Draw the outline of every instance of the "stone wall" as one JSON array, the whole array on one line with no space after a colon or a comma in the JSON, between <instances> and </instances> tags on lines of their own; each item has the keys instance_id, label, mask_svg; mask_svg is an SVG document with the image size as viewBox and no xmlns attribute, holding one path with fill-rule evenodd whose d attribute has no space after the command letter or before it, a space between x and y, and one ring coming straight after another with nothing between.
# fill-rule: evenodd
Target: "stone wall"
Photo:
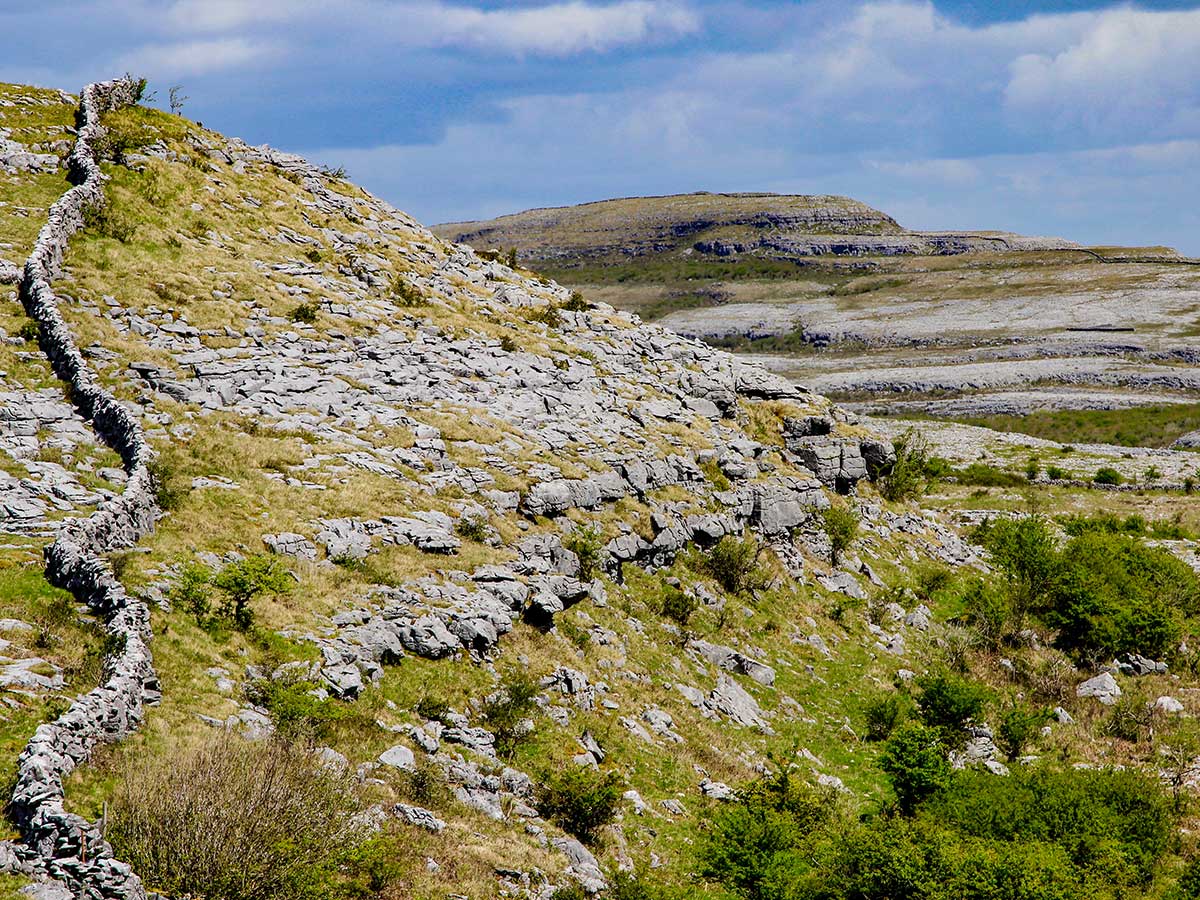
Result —
<instances>
[{"instance_id":1,"label":"stone wall","mask_svg":"<svg viewBox=\"0 0 1200 900\"><path fill-rule=\"evenodd\" d=\"M126 79L88 85L82 93L78 117L79 135L68 162L73 185L50 210L19 282L20 299L27 313L39 326L39 343L79 412L121 457L129 478L123 493L86 518L67 520L45 553L47 580L70 591L104 620L107 633L118 640L121 649L106 660L104 684L77 699L63 716L38 728L19 758L11 808L22 833L23 843L0 848L0 865L63 882L80 898L146 898L145 890L128 865L117 860L95 826L63 808L65 778L103 741L118 740L133 731L141 721L144 704L159 697L149 646L149 611L144 604L126 593L101 554L132 545L153 528L156 510L150 469L152 454L137 420L96 382L61 315L51 282L58 272L70 237L83 226L86 211L104 203L103 177L96 158L95 141L104 133L99 118L104 112L137 102L136 84Z\"/></svg>"}]
</instances>

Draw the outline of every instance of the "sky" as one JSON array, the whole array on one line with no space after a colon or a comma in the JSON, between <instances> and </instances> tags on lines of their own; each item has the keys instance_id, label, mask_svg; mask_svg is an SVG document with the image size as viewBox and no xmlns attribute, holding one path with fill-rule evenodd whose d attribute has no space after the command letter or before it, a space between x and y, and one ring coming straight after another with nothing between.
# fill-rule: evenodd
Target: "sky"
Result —
<instances>
[{"instance_id":1,"label":"sky","mask_svg":"<svg viewBox=\"0 0 1200 900\"><path fill-rule=\"evenodd\" d=\"M351 178L428 224L622 196L707 190L843 194L867 202L914 229L1005 229L1099 244L1170 245L1200 256L1200 2L1149 2L905 0L519 0L505 3L463 0L0 0L0 34L22 36L0 55L0 79L77 90L88 81L128 72L147 77L164 106L170 86L182 85L185 115L255 144L267 143L346 170Z\"/></svg>"}]
</instances>

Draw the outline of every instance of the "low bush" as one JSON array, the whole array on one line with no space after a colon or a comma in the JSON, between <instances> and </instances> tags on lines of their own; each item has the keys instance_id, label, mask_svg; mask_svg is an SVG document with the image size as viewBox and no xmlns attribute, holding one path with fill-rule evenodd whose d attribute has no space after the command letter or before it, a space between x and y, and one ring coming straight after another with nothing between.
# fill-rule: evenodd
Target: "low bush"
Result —
<instances>
[{"instance_id":1,"label":"low bush","mask_svg":"<svg viewBox=\"0 0 1200 900\"><path fill-rule=\"evenodd\" d=\"M1100 467L1093 477L1093 481L1098 484L1113 485L1118 485L1122 484L1124 480L1122 475L1115 469L1110 467Z\"/></svg>"},{"instance_id":2,"label":"low bush","mask_svg":"<svg viewBox=\"0 0 1200 900\"><path fill-rule=\"evenodd\" d=\"M920 803L944 788L949 782L951 771L947 748L942 740L943 730L917 722L908 722L898 727L887 740L879 762L896 796L899 810L905 815L912 815Z\"/></svg>"},{"instance_id":3,"label":"low bush","mask_svg":"<svg viewBox=\"0 0 1200 900\"><path fill-rule=\"evenodd\" d=\"M1130 694L1126 694L1118 699L1112 707L1104 724L1104 733L1112 737L1132 743L1137 743L1150 734L1154 719L1154 707L1145 698Z\"/></svg>"},{"instance_id":4,"label":"low bush","mask_svg":"<svg viewBox=\"0 0 1200 900\"><path fill-rule=\"evenodd\" d=\"M920 692L916 699L918 715L924 724L939 731L944 742L952 746L964 741L966 726L980 720L989 697L989 690L981 684L950 672L940 671L920 676L915 680Z\"/></svg>"},{"instance_id":5,"label":"low bush","mask_svg":"<svg viewBox=\"0 0 1200 900\"><path fill-rule=\"evenodd\" d=\"M1006 471L983 463L975 462L963 468L955 470L953 474L959 483L963 485L986 487L1016 487L1027 483L1027 479L1015 473Z\"/></svg>"},{"instance_id":6,"label":"low bush","mask_svg":"<svg viewBox=\"0 0 1200 900\"><path fill-rule=\"evenodd\" d=\"M308 301L299 304L290 311L289 316L293 322L311 324L316 322L320 311L320 307L318 303L314 301Z\"/></svg>"},{"instance_id":7,"label":"low bush","mask_svg":"<svg viewBox=\"0 0 1200 900\"><path fill-rule=\"evenodd\" d=\"M126 755L108 802L107 835L122 860L128 861L148 883L175 896L189 896L211 900L292 900L345 895L337 889L348 854L363 850L369 837L352 823L357 807L351 775L321 764L311 753L278 741L249 742L234 736L223 736L191 749L164 755Z\"/></svg>"},{"instance_id":8,"label":"low bush","mask_svg":"<svg viewBox=\"0 0 1200 900\"><path fill-rule=\"evenodd\" d=\"M734 594L752 593L765 588L769 580L759 561L764 549L753 535L748 534L742 537L727 535L719 540L705 555L704 569L727 591Z\"/></svg>"},{"instance_id":9,"label":"low bush","mask_svg":"<svg viewBox=\"0 0 1200 900\"><path fill-rule=\"evenodd\" d=\"M536 789L536 804L540 813L586 844L597 844L602 829L614 820L621 795L623 783L617 772L600 773L588 767L568 766L543 781Z\"/></svg>"},{"instance_id":10,"label":"low bush","mask_svg":"<svg viewBox=\"0 0 1200 900\"><path fill-rule=\"evenodd\" d=\"M907 698L895 692L889 692L867 700L863 707L866 724L866 738L870 741L882 741L889 738L897 726L907 718L910 703Z\"/></svg>"},{"instance_id":11,"label":"low bush","mask_svg":"<svg viewBox=\"0 0 1200 900\"><path fill-rule=\"evenodd\" d=\"M171 460L162 454L152 460L148 467L156 503L162 511L170 512L180 508L191 492L190 482L181 475Z\"/></svg>"},{"instance_id":12,"label":"low bush","mask_svg":"<svg viewBox=\"0 0 1200 900\"><path fill-rule=\"evenodd\" d=\"M581 312L590 310L592 306L579 291L573 291L565 302L560 307L562 310L574 312Z\"/></svg>"},{"instance_id":13,"label":"low bush","mask_svg":"<svg viewBox=\"0 0 1200 900\"><path fill-rule=\"evenodd\" d=\"M604 553L604 543L603 536L599 529L593 526L581 526L576 528L565 537L562 542L564 547L576 555L580 566L580 579L590 581L599 574Z\"/></svg>"},{"instance_id":14,"label":"low bush","mask_svg":"<svg viewBox=\"0 0 1200 900\"><path fill-rule=\"evenodd\" d=\"M390 293L392 302L403 308L418 308L428 305L428 300L418 288L402 276L398 275L393 280Z\"/></svg>"},{"instance_id":15,"label":"low bush","mask_svg":"<svg viewBox=\"0 0 1200 900\"><path fill-rule=\"evenodd\" d=\"M489 534L489 526L486 518L479 515L462 515L455 524L455 533L463 539L480 543L486 540Z\"/></svg>"},{"instance_id":16,"label":"low bush","mask_svg":"<svg viewBox=\"0 0 1200 900\"><path fill-rule=\"evenodd\" d=\"M1021 756L1032 739L1051 718L1050 710L1043 709L1033 709L1022 706L1015 706L1002 712L999 719L999 725L996 732L997 744L1009 761L1014 761Z\"/></svg>"},{"instance_id":17,"label":"low bush","mask_svg":"<svg viewBox=\"0 0 1200 900\"><path fill-rule=\"evenodd\" d=\"M697 598L691 593L670 585L666 585L663 590L662 599L661 614L677 623L682 628L686 628L699 605Z\"/></svg>"},{"instance_id":18,"label":"low bush","mask_svg":"<svg viewBox=\"0 0 1200 900\"><path fill-rule=\"evenodd\" d=\"M1061 553L1061 571L1049 593L1049 608L1044 615L1045 622L1058 630L1057 645L1081 658L1097 661L1128 653L1137 653L1159 659L1172 654L1182 633L1183 618L1200 611L1200 578L1186 565L1165 550L1146 546L1137 538L1089 531L1071 540Z\"/></svg>"},{"instance_id":19,"label":"low bush","mask_svg":"<svg viewBox=\"0 0 1200 900\"><path fill-rule=\"evenodd\" d=\"M537 709L536 697L539 691L537 683L523 672L515 671L503 678L499 692L485 702L480 715L484 724L495 736L496 751L503 759L511 759L520 745L530 738L529 719Z\"/></svg>"},{"instance_id":20,"label":"low bush","mask_svg":"<svg viewBox=\"0 0 1200 900\"><path fill-rule=\"evenodd\" d=\"M858 513L844 503L834 502L826 509L821 511L820 515L823 527L830 542L831 565L837 566L843 553L851 547L857 537L860 521Z\"/></svg>"},{"instance_id":21,"label":"low bush","mask_svg":"<svg viewBox=\"0 0 1200 900\"><path fill-rule=\"evenodd\" d=\"M1023 766L1004 779L976 769L952 774L940 765L934 786L907 816L854 816L835 798L802 784L782 782L777 775L764 776L714 811L697 850L697 874L745 900L992 900L1085 900L1136 897L1186 897L1171 893L1170 876L1155 879L1166 869L1175 825L1168 800L1152 779L1132 772L1065 770ZM1185 868L1180 888L1200 880Z\"/></svg>"},{"instance_id":22,"label":"low bush","mask_svg":"<svg viewBox=\"0 0 1200 900\"><path fill-rule=\"evenodd\" d=\"M357 713L355 707L327 698L320 697L316 692L318 686L306 680L283 680L265 679L249 683L245 692L248 701L267 710L277 730L284 736L328 739L332 725L353 718Z\"/></svg>"}]
</instances>

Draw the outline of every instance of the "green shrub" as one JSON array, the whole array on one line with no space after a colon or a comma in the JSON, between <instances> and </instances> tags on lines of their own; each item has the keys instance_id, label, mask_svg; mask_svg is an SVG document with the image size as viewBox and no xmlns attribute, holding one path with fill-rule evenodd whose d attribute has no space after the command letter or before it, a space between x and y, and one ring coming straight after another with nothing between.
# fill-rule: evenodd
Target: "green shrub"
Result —
<instances>
[{"instance_id":1,"label":"green shrub","mask_svg":"<svg viewBox=\"0 0 1200 900\"><path fill-rule=\"evenodd\" d=\"M960 597L964 611L961 619L975 630L985 647L999 649L1013 636L1015 620L1012 603L1007 592L986 578L975 577L962 583Z\"/></svg>"},{"instance_id":2,"label":"green shrub","mask_svg":"<svg viewBox=\"0 0 1200 900\"><path fill-rule=\"evenodd\" d=\"M498 693L483 704L481 715L484 725L494 734L497 754L505 759L511 759L519 747L532 736L527 721L537 709L536 697L539 691L537 683L523 672L515 671L504 678Z\"/></svg>"},{"instance_id":3,"label":"green shrub","mask_svg":"<svg viewBox=\"0 0 1200 900\"><path fill-rule=\"evenodd\" d=\"M662 599L661 614L674 621L682 628L686 628L692 616L698 607L698 600L693 594L668 584L664 589Z\"/></svg>"},{"instance_id":4,"label":"green shrub","mask_svg":"<svg viewBox=\"0 0 1200 900\"><path fill-rule=\"evenodd\" d=\"M391 287L391 300L398 306L405 308L417 308L427 306L429 301L420 290L401 275L396 275L393 280Z\"/></svg>"},{"instance_id":5,"label":"green shrub","mask_svg":"<svg viewBox=\"0 0 1200 900\"><path fill-rule=\"evenodd\" d=\"M529 315L529 320L533 322L537 322L545 325L549 328L555 329L561 327L563 323L562 317L557 306L551 304L540 308Z\"/></svg>"},{"instance_id":6,"label":"green shrub","mask_svg":"<svg viewBox=\"0 0 1200 900\"><path fill-rule=\"evenodd\" d=\"M302 679L292 681L265 679L248 683L245 692L249 702L265 708L279 732L286 737L310 736L325 739L331 734L330 726L356 716L355 708L335 700L318 697L314 693L319 685Z\"/></svg>"},{"instance_id":7,"label":"green shrub","mask_svg":"<svg viewBox=\"0 0 1200 900\"><path fill-rule=\"evenodd\" d=\"M1025 469L1025 477L1027 481L1032 482L1036 481L1041 471L1041 462L1035 458L1031 458L1027 463Z\"/></svg>"},{"instance_id":8,"label":"green shrub","mask_svg":"<svg viewBox=\"0 0 1200 900\"><path fill-rule=\"evenodd\" d=\"M716 458L709 458L700 464L700 468L706 478L716 491L727 491L731 489L731 484L728 478L722 471Z\"/></svg>"},{"instance_id":9,"label":"green shrub","mask_svg":"<svg viewBox=\"0 0 1200 900\"><path fill-rule=\"evenodd\" d=\"M415 710L422 719L445 724L451 710L449 704L443 699L425 694L417 703Z\"/></svg>"},{"instance_id":10,"label":"green shrub","mask_svg":"<svg viewBox=\"0 0 1200 900\"><path fill-rule=\"evenodd\" d=\"M191 489L190 483L178 473L173 463L165 455L158 455L151 462L148 467L156 503L163 511L169 512L180 508L190 493Z\"/></svg>"},{"instance_id":11,"label":"green shrub","mask_svg":"<svg viewBox=\"0 0 1200 900\"><path fill-rule=\"evenodd\" d=\"M950 672L941 671L920 676L915 681L921 692L916 699L918 714L924 724L941 732L943 742L952 745L962 742L967 725L980 720L989 697L989 691L983 685Z\"/></svg>"},{"instance_id":12,"label":"green shrub","mask_svg":"<svg viewBox=\"0 0 1200 900\"><path fill-rule=\"evenodd\" d=\"M212 569L192 560L182 565L178 576L168 591L167 595L173 606L182 608L191 613L203 628L212 623L214 613L211 601L212 577Z\"/></svg>"},{"instance_id":13,"label":"green shrub","mask_svg":"<svg viewBox=\"0 0 1200 900\"><path fill-rule=\"evenodd\" d=\"M1019 519L1005 519L986 523L974 531L973 538L988 550L993 564L1002 573L1007 585L1012 611L1014 631L1022 629L1026 612L1043 608L1047 594L1060 574L1061 568L1055 540L1048 523L1040 516L1030 516Z\"/></svg>"},{"instance_id":14,"label":"green shrub","mask_svg":"<svg viewBox=\"0 0 1200 900\"><path fill-rule=\"evenodd\" d=\"M297 900L332 896L348 851L361 850L368 835L351 825L357 805L350 773L340 773L301 748L276 741L249 742L235 736L222 736L193 749L161 754L123 754L108 801L107 836L122 859L128 861L147 882L174 896L189 896L223 900Z\"/></svg>"},{"instance_id":15,"label":"green shrub","mask_svg":"<svg viewBox=\"0 0 1200 900\"><path fill-rule=\"evenodd\" d=\"M37 321L30 319L23 322L17 332L17 336L26 342L33 343L39 341L40 331Z\"/></svg>"},{"instance_id":16,"label":"green shrub","mask_svg":"<svg viewBox=\"0 0 1200 900\"><path fill-rule=\"evenodd\" d=\"M587 302L583 295L578 291L573 291L565 302L560 307L562 310L574 312L583 312L591 309L591 304Z\"/></svg>"},{"instance_id":17,"label":"green shrub","mask_svg":"<svg viewBox=\"0 0 1200 900\"><path fill-rule=\"evenodd\" d=\"M758 563L764 549L753 535L747 534L742 537L726 535L708 550L704 559L704 568L727 592L735 594L751 593L765 588L769 579Z\"/></svg>"},{"instance_id":18,"label":"green shrub","mask_svg":"<svg viewBox=\"0 0 1200 900\"><path fill-rule=\"evenodd\" d=\"M1154 707L1143 698L1132 694L1125 694L1111 708L1104 724L1104 733L1112 737L1132 743L1139 743L1144 736L1149 736L1154 717Z\"/></svg>"},{"instance_id":19,"label":"green shrub","mask_svg":"<svg viewBox=\"0 0 1200 900\"><path fill-rule=\"evenodd\" d=\"M1058 630L1057 645L1087 660L1100 660L1126 653L1138 653L1159 659L1172 653L1181 638L1183 616L1195 614L1200 607L1200 578L1185 564L1163 549L1147 547L1140 540L1124 535L1089 532L1072 539L1061 553L1061 572L1049 593L1050 607L1044 615L1046 623Z\"/></svg>"},{"instance_id":20,"label":"green shrub","mask_svg":"<svg viewBox=\"0 0 1200 900\"><path fill-rule=\"evenodd\" d=\"M933 457L927 439L920 433L910 428L894 441L896 460L888 472L881 474L878 482L880 493L889 501L897 502L915 498L925 493L930 483L946 467Z\"/></svg>"},{"instance_id":21,"label":"green shrub","mask_svg":"<svg viewBox=\"0 0 1200 900\"><path fill-rule=\"evenodd\" d=\"M593 526L581 526L576 528L563 539L563 546L577 556L580 566L580 579L590 581L599 574L604 551L603 536L599 529Z\"/></svg>"},{"instance_id":22,"label":"green shrub","mask_svg":"<svg viewBox=\"0 0 1200 900\"><path fill-rule=\"evenodd\" d=\"M615 772L600 773L586 767L572 765L560 770L538 785L536 791L536 805L540 813L586 844L597 844L601 829L612 822L615 817L623 786L622 778Z\"/></svg>"},{"instance_id":23,"label":"green shrub","mask_svg":"<svg viewBox=\"0 0 1200 900\"><path fill-rule=\"evenodd\" d=\"M1122 476L1116 469L1109 467L1102 467L1097 470L1092 480L1097 484L1114 485L1118 485L1122 484L1124 480Z\"/></svg>"},{"instance_id":24,"label":"green shrub","mask_svg":"<svg viewBox=\"0 0 1200 900\"><path fill-rule=\"evenodd\" d=\"M805 846L812 836L837 825L839 818L836 796L832 792L818 790L804 783L789 769L778 773L765 775L739 791L734 802L723 804L711 811L697 851L697 872L701 878L719 883L742 897L761 900L780 896L774 883L781 871L786 871L789 854Z\"/></svg>"},{"instance_id":25,"label":"green shrub","mask_svg":"<svg viewBox=\"0 0 1200 900\"><path fill-rule=\"evenodd\" d=\"M84 224L86 229L103 237L114 239L121 243L127 243L134 237L139 224L125 211L115 208L109 202L87 207L84 212Z\"/></svg>"},{"instance_id":26,"label":"green shrub","mask_svg":"<svg viewBox=\"0 0 1200 900\"><path fill-rule=\"evenodd\" d=\"M462 515L455 524L455 533L464 539L480 543L484 542L489 534L489 526L485 517L477 515Z\"/></svg>"},{"instance_id":27,"label":"green shrub","mask_svg":"<svg viewBox=\"0 0 1200 900\"><path fill-rule=\"evenodd\" d=\"M899 809L905 815L912 815L920 804L941 790L950 782L951 770L946 748L941 740L942 729L930 727L918 722L908 722L899 726L887 740L879 762L896 795Z\"/></svg>"},{"instance_id":28,"label":"green shrub","mask_svg":"<svg viewBox=\"0 0 1200 900\"><path fill-rule=\"evenodd\" d=\"M258 554L228 564L213 576L211 584L226 595L219 614L241 630L247 630L251 625L254 617L249 603L261 596L287 593L294 583L291 575L276 557Z\"/></svg>"},{"instance_id":29,"label":"green shrub","mask_svg":"<svg viewBox=\"0 0 1200 900\"><path fill-rule=\"evenodd\" d=\"M998 745L1010 762L1020 757L1034 736L1050 719L1051 713L1044 709L1031 709L1020 706L1015 706L1001 713L996 735Z\"/></svg>"},{"instance_id":30,"label":"green shrub","mask_svg":"<svg viewBox=\"0 0 1200 900\"><path fill-rule=\"evenodd\" d=\"M1046 469L1047 478L1053 481L1057 481L1066 480L1069 476L1065 470L1056 465L1048 465Z\"/></svg>"},{"instance_id":31,"label":"green shrub","mask_svg":"<svg viewBox=\"0 0 1200 900\"><path fill-rule=\"evenodd\" d=\"M320 311L320 305L315 301L300 302L289 314L290 319L294 322L311 324L316 322Z\"/></svg>"},{"instance_id":32,"label":"green shrub","mask_svg":"<svg viewBox=\"0 0 1200 900\"><path fill-rule=\"evenodd\" d=\"M1111 513L1097 513L1089 516L1080 514L1061 516L1058 520L1064 531L1071 536L1076 536L1089 532L1102 532L1112 534L1121 534L1140 535L1145 533L1147 528L1146 520L1140 515L1132 514L1123 519Z\"/></svg>"},{"instance_id":33,"label":"green shrub","mask_svg":"<svg viewBox=\"0 0 1200 900\"><path fill-rule=\"evenodd\" d=\"M844 503L835 502L820 512L823 528L830 542L831 565L837 566L843 553L852 545L857 536L860 520L859 514Z\"/></svg>"},{"instance_id":34,"label":"green shrub","mask_svg":"<svg viewBox=\"0 0 1200 900\"><path fill-rule=\"evenodd\" d=\"M897 726L907 718L909 707L908 699L895 692L888 692L868 700L863 706L866 723L866 736L868 741L883 741L890 737Z\"/></svg>"},{"instance_id":35,"label":"green shrub","mask_svg":"<svg viewBox=\"0 0 1200 900\"><path fill-rule=\"evenodd\" d=\"M1153 875L1166 867L1175 825L1169 803L1152 778L1132 772L1056 770L1021 766L1004 779L975 769L951 774L945 760L935 753L913 757L926 765L899 769L906 778L929 769L907 817L880 815L852 816L833 798L801 785L776 786L776 776L764 777L712 812L697 849L697 874L745 900L1084 900L1161 896ZM925 735L917 750L927 749L935 737ZM1183 884L1200 881L1185 871Z\"/></svg>"},{"instance_id":36,"label":"green shrub","mask_svg":"<svg viewBox=\"0 0 1200 900\"><path fill-rule=\"evenodd\" d=\"M448 804L453 796L443 770L436 764L428 760L419 760L412 769L401 772L399 778L400 789L408 800L423 807L439 807Z\"/></svg>"}]
</instances>

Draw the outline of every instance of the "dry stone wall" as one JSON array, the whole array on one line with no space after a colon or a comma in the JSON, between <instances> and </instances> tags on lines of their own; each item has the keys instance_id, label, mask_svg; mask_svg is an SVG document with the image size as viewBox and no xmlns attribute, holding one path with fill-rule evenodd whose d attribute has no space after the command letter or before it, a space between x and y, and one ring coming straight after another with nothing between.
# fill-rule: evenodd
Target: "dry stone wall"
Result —
<instances>
[{"instance_id":1,"label":"dry stone wall","mask_svg":"<svg viewBox=\"0 0 1200 900\"><path fill-rule=\"evenodd\" d=\"M118 740L133 731L141 721L144 705L157 699L158 689L149 646L149 612L145 605L125 592L101 554L131 545L153 528L156 511L150 466L152 454L137 420L94 380L61 314L51 282L58 271L71 236L83 226L86 212L104 202L102 174L96 158L95 143L104 132L99 118L104 112L137 102L137 85L126 79L88 85L81 95L78 137L68 162L73 187L52 207L18 283L22 305L39 327L39 343L80 413L121 457L128 476L124 492L85 518L67 520L45 553L47 580L69 591L104 619L106 629L121 648L106 660L104 684L80 697L55 721L40 725L19 758L11 807L22 832L23 843L0 845L0 866L63 882L77 898L146 898L146 891L128 865L116 859L95 825L64 809L64 779L103 741Z\"/></svg>"}]
</instances>

